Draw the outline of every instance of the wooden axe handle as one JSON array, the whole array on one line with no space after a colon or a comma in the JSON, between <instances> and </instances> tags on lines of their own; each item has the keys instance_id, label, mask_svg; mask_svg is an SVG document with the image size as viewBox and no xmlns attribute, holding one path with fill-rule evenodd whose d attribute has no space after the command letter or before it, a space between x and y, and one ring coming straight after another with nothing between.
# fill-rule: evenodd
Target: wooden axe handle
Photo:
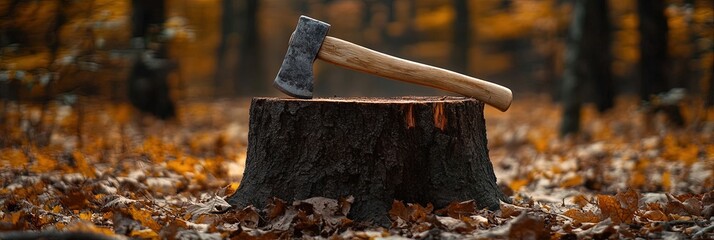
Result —
<instances>
[{"instance_id":1,"label":"wooden axe handle","mask_svg":"<svg viewBox=\"0 0 714 240\"><path fill-rule=\"evenodd\" d=\"M457 93L480 100L502 111L507 111L512 101L512 93L510 89L496 84L447 70L407 60L387 55L337 38L326 36L317 57L328 62L351 69L393 79L437 88Z\"/></svg>"}]
</instances>

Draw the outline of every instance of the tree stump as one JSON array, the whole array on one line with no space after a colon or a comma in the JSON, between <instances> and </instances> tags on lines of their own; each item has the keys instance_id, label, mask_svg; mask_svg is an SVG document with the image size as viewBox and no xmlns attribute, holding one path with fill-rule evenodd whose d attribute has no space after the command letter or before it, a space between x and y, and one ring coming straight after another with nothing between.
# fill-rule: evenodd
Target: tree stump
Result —
<instances>
[{"instance_id":1,"label":"tree stump","mask_svg":"<svg viewBox=\"0 0 714 240\"><path fill-rule=\"evenodd\" d=\"M438 209L454 201L475 200L479 208L497 209L501 200L505 200L496 183L496 179L488 154L483 108L484 104L476 99L457 97L404 97L400 98L333 98L315 99L253 98L250 110L249 140L245 173L239 189L227 199L230 204L237 207L252 205L262 209L272 196L289 201L319 196L335 199L351 195L355 198L348 217L357 221L370 221L383 225L389 225L388 212L394 199L425 205L430 202Z\"/></svg>"}]
</instances>

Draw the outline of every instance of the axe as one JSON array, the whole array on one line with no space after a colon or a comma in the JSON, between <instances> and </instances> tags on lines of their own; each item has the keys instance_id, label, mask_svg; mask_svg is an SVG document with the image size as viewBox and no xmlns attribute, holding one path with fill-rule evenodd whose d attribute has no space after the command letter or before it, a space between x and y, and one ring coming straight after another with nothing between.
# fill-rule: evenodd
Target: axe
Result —
<instances>
[{"instance_id":1,"label":"axe","mask_svg":"<svg viewBox=\"0 0 714 240\"><path fill-rule=\"evenodd\" d=\"M480 100L502 111L507 111L512 101L512 93L510 89L496 84L447 70L399 58L378 52L340 39L327 36L330 24L302 15L289 41L289 46L281 67L274 82L274 86L288 95L299 98L312 98L313 82L313 63L316 58L347 68L388 78L437 88Z\"/></svg>"}]
</instances>

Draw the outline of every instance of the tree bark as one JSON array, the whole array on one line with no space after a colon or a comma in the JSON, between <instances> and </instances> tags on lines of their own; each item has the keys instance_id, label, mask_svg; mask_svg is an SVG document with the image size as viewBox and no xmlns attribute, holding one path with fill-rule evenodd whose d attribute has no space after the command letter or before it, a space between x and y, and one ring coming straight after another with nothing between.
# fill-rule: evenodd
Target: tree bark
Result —
<instances>
[{"instance_id":1,"label":"tree bark","mask_svg":"<svg viewBox=\"0 0 714 240\"><path fill-rule=\"evenodd\" d=\"M660 93L667 91L668 85L666 77L667 49L667 41L668 27L665 12L665 4L664 0L638 0L639 28L641 39L640 44L641 60L640 65L641 81L640 96L642 100L649 101L651 96Z\"/></svg>"},{"instance_id":2,"label":"tree bark","mask_svg":"<svg viewBox=\"0 0 714 240\"><path fill-rule=\"evenodd\" d=\"M318 196L336 198L352 195L355 199L348 217L357 221L370 221L383 225L389 225L388 212L394 199L423 204L432 203L437 208L446 207L450 202L475 199L481 208L498 209L499 200L508 201L496 186L496 179L488 154L483 108L484 104L474 99L455 97L410 97L406 98L337 98L304 100L300 99L254 98L251 105L248 154L245 173L239 189L227 199L230 204L237 207L252 205L262 209L271 196L287 200L298 200Z\"/></svg>"}]
</instances>

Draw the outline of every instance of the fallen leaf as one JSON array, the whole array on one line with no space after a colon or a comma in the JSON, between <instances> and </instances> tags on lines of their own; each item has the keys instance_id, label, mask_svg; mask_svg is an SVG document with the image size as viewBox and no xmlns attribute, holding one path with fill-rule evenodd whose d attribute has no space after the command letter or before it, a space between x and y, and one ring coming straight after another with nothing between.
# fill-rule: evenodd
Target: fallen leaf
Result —
<instances>
[{"instance_id":1,"label":"fallen leaf","mask_svg":"<svg viewBox=\"0 0 714 240\"><path fill-rule=\"evenodd\" d=\"M453 202L449 204L446 208L435 211L436 214L445 215L455 219L460 219L465 216L470 216L476 214L477 210L476 209L476 204L474 200L467 200L469 201L457 202Z\"/></svg>"},{"instance_id":2,"label":"fallen leaf","mask_svg":"<svg viewBox=\"0 0 714 240\"><path fill-rule=\"evenodd\" d=\"M591 211L587 211L575 209L570 209L563 213L563 215L564 215L571 218L577 223L596 223L600 221L600 219L597 214L596 214Z\"/></svg>"},{"instance_id":3,"label":"fallen leaf","mask_svg":"<svg viewBox=\"0 0 714 240\"><path fill-rule=\"evenodd\" d=\"M667 221L668 219L666 215L662 211L658 210L649 210L644 213L643 216L644 217L652 221Z\"/></svg>"},{"instance_id":4,"label":"fallen leaf","mask_svg":"<svg viewBox=\"0 0 714 240\"><path fill-rule=\"evenodd\" d=\"M133 219L139 222L145 226L150 228L155 231L160 231L161 227L161 225L156 222L153 218L151 212L146 209L142 209L133 206L129 207L128 212L131 215L132 219Z\"/></svg>"}]
</instances>

